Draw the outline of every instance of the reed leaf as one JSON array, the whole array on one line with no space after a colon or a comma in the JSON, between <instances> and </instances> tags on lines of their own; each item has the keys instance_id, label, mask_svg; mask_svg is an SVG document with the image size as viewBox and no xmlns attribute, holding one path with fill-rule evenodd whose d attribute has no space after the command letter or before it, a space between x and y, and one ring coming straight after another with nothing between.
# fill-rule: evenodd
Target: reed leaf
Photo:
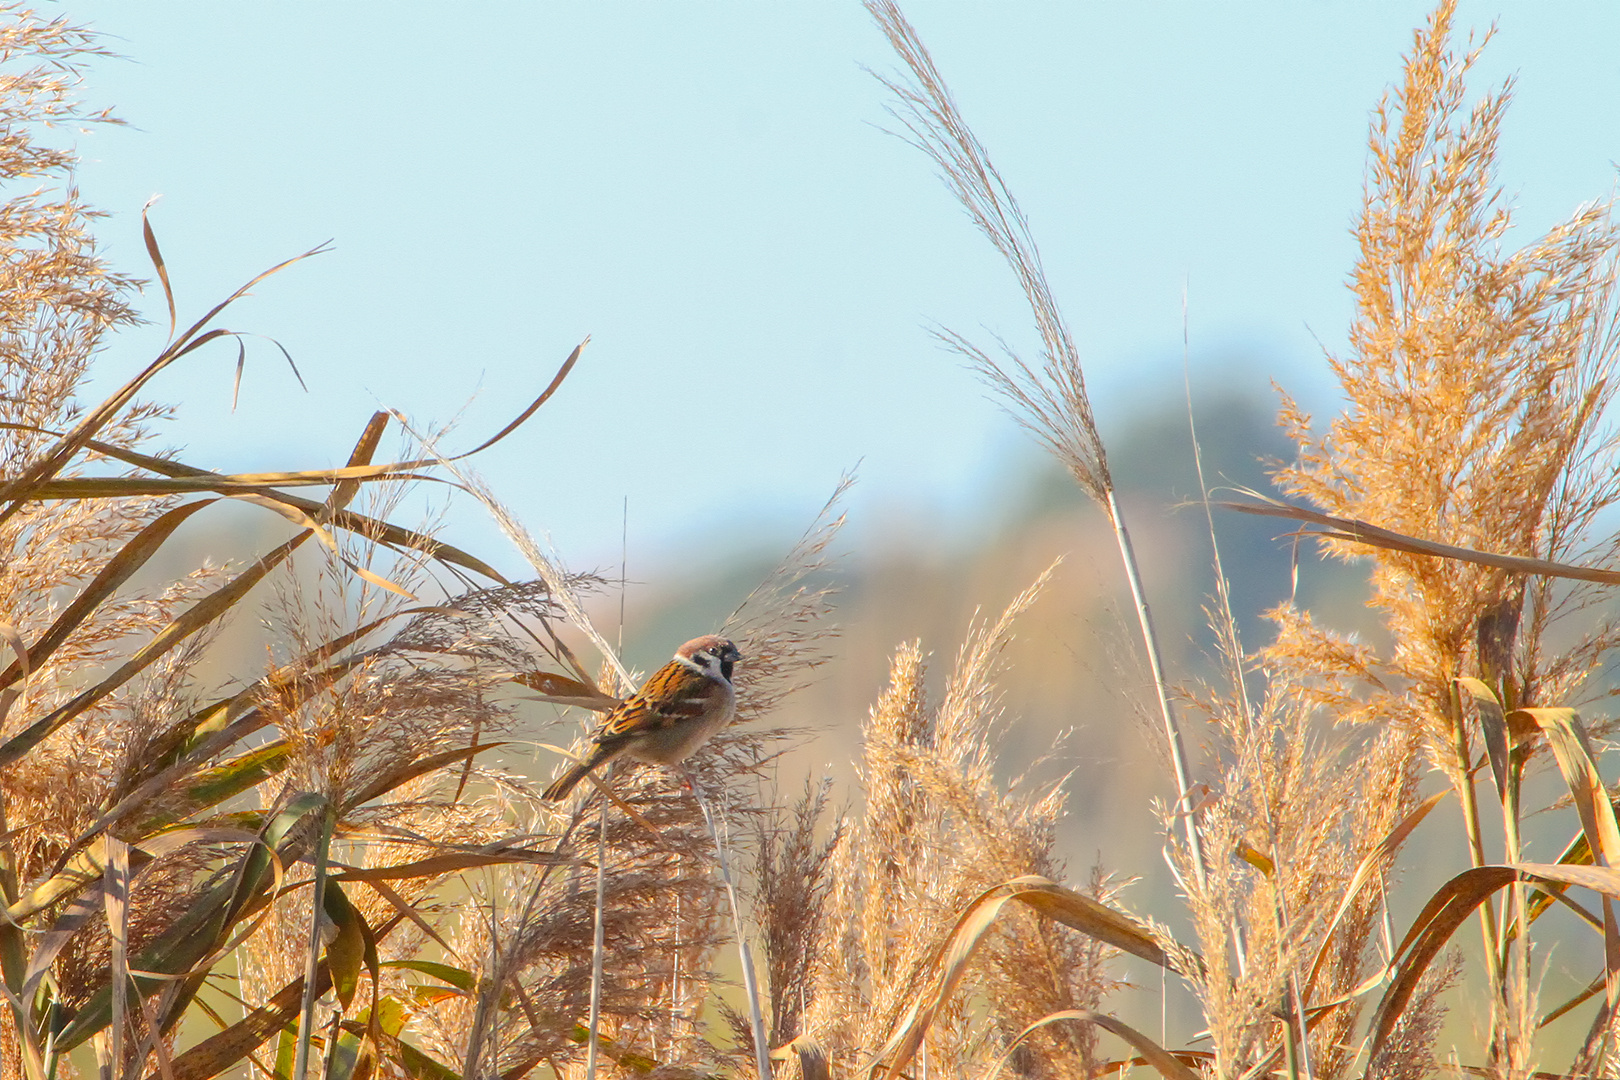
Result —
<instances>
[{"instance_id":1,"label":"reed leaf","mask_svg":"<svg viewBox=\"0 0 1620 1080\"><path fill-rule=\"evenodd\" d=\"M1371 1027L1370 1054L1375 1060L1422 976L1458 927L1488 898L1516 881L1546 887L1578 886L1590 889L1611 900L1620 896L1620 871L1607 867L1528 863L1509 865L1490 865L1471 868L1453 877L1432 895L1396 950L1390 984L1378 1006Z\"/></svg>"},{"instance_id":2,"label":"reed leaf","mask_svg":"<svg viewBox=\"0 0 1620 1080\"><path fill-rule=\"evenodd\" d=\"M1017 899L1039 913L1132 954L1174 971L1177 966L1150 932L1133 919L1044 878L1032 875L1006 882L985 891L964 910L930 967L936 972L934 990L913 1003L911 1011L865 1071L870 1080L876 1080L880 1072L887 1076L902 1075L916 1053L931 1024L955 993L974 954L1006 905Z\"/></svg>"},{"instance_id":3,"label":"reed leaf","mask_svg":"<svg viewBox=\"0 0 1620 1080\"><path fill-rule=\"evenodd\" d=\"M1115 1034L1142 1055L1140 1063L1152 1066L1167 1080L1198 1080L1200 1074L1138 1030L1114 1017L1089 1010L1063 1010L1043 1017L1027 1026L1013 1038L997 1063L998 1070L1027 1037L1042 1027L1059 1022L1080 1022L1094 1025Z\"/></svg>"}]
</instances>

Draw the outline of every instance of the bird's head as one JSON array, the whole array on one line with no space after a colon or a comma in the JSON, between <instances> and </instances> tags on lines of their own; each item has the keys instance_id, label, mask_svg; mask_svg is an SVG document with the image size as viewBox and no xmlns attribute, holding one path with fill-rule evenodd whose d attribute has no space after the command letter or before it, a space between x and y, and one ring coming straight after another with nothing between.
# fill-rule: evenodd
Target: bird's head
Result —
<instances>
[{"instance_id":1,"label":"bird's head","mask_svg":"<svg viewBox=\"0 0 1620 1080\"><path fill-rule=\"evenodd\" d=\"M676 657L700 668L707 673L730 683L734 664L741 659L741 654L732 642L717 635L710 634L688 641L677 650Z\"/></svg>"}]
</instances>

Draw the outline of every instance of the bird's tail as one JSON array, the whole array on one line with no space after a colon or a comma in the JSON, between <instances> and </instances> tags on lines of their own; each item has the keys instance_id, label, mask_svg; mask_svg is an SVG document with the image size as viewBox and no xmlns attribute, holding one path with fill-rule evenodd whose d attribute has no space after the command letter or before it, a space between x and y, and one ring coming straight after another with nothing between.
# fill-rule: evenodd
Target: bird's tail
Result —
<instances>
[{"instance_id":1,"label":"bird's tail","mask_svg":"<svg viewBox=\"0 0 1620 1080\"><path fill-rule=\"evenodd\" d=\"M589 757L577 763L548 787L543 794L543 798L549 801L560 801L568 796L572 789L593 770L614 755L598 745Z\"/></svg>"}]
</instances>

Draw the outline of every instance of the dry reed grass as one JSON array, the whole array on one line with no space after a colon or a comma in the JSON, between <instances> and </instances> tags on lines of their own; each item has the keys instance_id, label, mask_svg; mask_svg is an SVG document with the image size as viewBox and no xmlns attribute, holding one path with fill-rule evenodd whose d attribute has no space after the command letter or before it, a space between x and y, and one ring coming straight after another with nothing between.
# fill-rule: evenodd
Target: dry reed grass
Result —
<instances>
[{"instance_id":1,"label":"dry reed grass","mask_svg":"<svg viewBox=\"0 0 1620 1080\"><path fill-rule=\"evenodd\" d=\"M1436 1069L1443 992L1458 972L1436 958L1462 914L1481 908L1485 954L1482 1066L1492 1075L1526 1075L1538 1054L1529 922L1546 907L1515 880L1581 880L1604 895L1599 926L1615 941L1608 897L1620 880L1525 864L1519 839L1521 778L1549 740L1584 823L1562 862L1606 861L1613 817L1578 717L1542 706L1570 701L1614 642L1612 623L1596 611L1614 543L1604 535L1615 475L1607 416L1617 327L1613 297L1616 229L1608 205L1589 206L1542 238L1506 249L1511 215L1494 184L1495 147L1507 89L1467 109L1464 79L1476 53L1452 51L1453 4L1442 2L1408 56L1404 82L1374 115L1355 290L1360 308L1347 355L1330 359L1349 406L1321 438L1288 400L1282 417L1301 448L1297 462L1278 467L1278 486L1313 507L1281 511L1326 524L1325 543L1345 557L1365 557L1374 538L1374 600L1395 643L1389 655L1319 628L1293 606L1277 610L1278 639L1251 659L1241 651L1223 592L1212 609L1230 673L1222 689L1198 694L1212 740L1196 809L1171 712L1164 726L1181 797L1165 816L1203 961L1188 977L1203 1006L1211 1047L1173 1062L1146 1051L1151 1039L1127 1037L1166 1076L1194 1061L1214 1075L1425 1075ZM888 81L901 123L1020 281L1042 342L1042 364L996 359L956 334L944 341L976 361L1018 416L1118 523L1105 459L1072 341L1048 286L1026 218L963 119L916 33L891 2L868 3L911 78ZM1376 933L1401 844L1435 802L1418 799L1424 759L1448 776L1464 808L1464 839L1478 875L1450 883L1400 945ZM1503 814L1505 870L1489 872L1474 785L1488 763ZM1620 949L1605 962L1610 993L1572 1070L1603 1071ZM1555 646L1558 619L1588 615L1575 648ZM1266 694L1251 702L1243 669L1256 663ZM1363 1005L1384 984L1383 1002L1370 1018ZM1508 903L1498 914L1491 894L1506 886Z\"/></svg>"},{"instance_id":2,"label":"dry reed grass","mask_svg":"<svg viewBox=\"0 0 1620 1080\"><path fill-rule=\"evenodd\" d=\"M1414 41L1403 83L1376 111L1370 139L1366 206L1357 230L1362 253L1352 280L1359 307L1347 356L1329 358L1348 405L1320 437L1293 403L1285 401L1283 417L1300 446L1299 460L1276 474L1280 488L1329 514L1460 547L1610 569L1616 551L1605 515L1616 502L1614 440L1608 417L1616 355L1615 262L1620 235L1608 204L1592 204L1540 237L1508 249L1512 215L1495 177L1496 147L1511 85L1467 106L1465 81L1478 47L1459 52L1451 43L1452 4L1442 4ZM1601 586L1380 547L1373 553L1372 598L1394 642L1385 656L1315 625L1306 612L1278 610L1279 636L1265 654L1335 718L1408 733L1460 798L1470 861L1519 863L1519 775L1542 756L1536 739L1494 746L1489 723L1473 721L1458 679L1478 678L1506 709L1573 703L1616 638L1613 620L1594 610ZM1509 912L1525 913L1523 888L1515 886L1497 923L1488 901L1482 915L1489 980L1497 984L1486 1024L1487 1062L1511 1076L1532 1068L1535 1025L1531 940L1508 935ZM1475 794L1479 754L1489 750L1507 845L1493 860L1480 819L1491 810ZM1560 644L1558 623L1581 613L1588 615L1575 648ZM1341 558L1366 556L1365 546L1332 537L1322 542ZM1407 759L1409 791L1422 758Z\"/></svg>"},{"instance_id":3,"label":"dry reed grass","mask_svg":"<svg viewBox=\"0 0 1620 1080\"><path fill-rule=\"evenodd\" d=\"M910 80L879 77L896 99L890 109L911 142L934 162L942 179L1011 270L1030 309L1041 342L1042 363L1033 368L1002 342L1002 363L958 333L940 330L935 336L972 363L1008 407L1015 419L1035 436L1070 473L1082 490L1105 511L1115 532L1133 597L1164 729L1164 743L1177 783L1178 806L1190 806L1192 787L1187 756L1129 532L1108 467L1106 449L1096 425L1077 348L1048 283L1037 246L1023 212L985 150L961 116L926 47L893 0L863 0L867 8L906 67ZM1207 868L1196 828L1183 831L1197 877Z\"/></svg>"},{"instance_id":4,"label":"dry reed grass","mask_svg":"<svg viewBox=\"0 0 1620 1080\"><path fill-rule=\"evenodd\" d=\"M1534 991L1540 915L1556 903L1581 908L1603 942L1589 993L1596 1010L1567 1076L1612 1074L1620 983L1620 828L1590 731L1570 708L1617 637L1596 575L1569 585L1558 564L1613 569L1614 440L1606 418L1616 349L1614 221L1603 205L1514 250L1492 169L1507 89L1465 108L1470 52L1456 53L1443 1L1373 123L1350 349L1331 360L1348 405L1323 436L1285 403L1301 455L1276 473L1280 485L1338 555L1373 559L1372 596L1394 644L1386 655L1280 607L1274 643L1245 655L1223 586L1211 605L1226 671L1214 687L1186 691L1209 742L1194 785L1144 604L1139 613L1161 698L1177 799L1160 810L1196 949L1120 907L1120 887L1098 871L1072 888L1054 851L1066 799L1063 785L997 777L998 744L1009 728L996 690L1009 640L1055 566L992 620L975 620L934 705L921 643L902 644L863 728L859 803L839 808L824 781L778 788L779 752L796 738L772 714L828 657L837 497L723 629L740 644L739 723L691 761L685 777L626 761L600 779L602 794L558 807L495 753L529 735L529 700L608 710L635 682L586 615L581 593L603 584L542 550L440 438L413 434L394 462L373 464L391 416L372 417L344 469L224 476L150 452L150 379L225 334L207 317L181 328L155 236L147 241L171 313L171 340L152 365L95 408L76 400L98 343L132 321L128 281L101 266L69 177L73 158L41 134L57 121L107 121L72 102L74 63L96 48L83 32L9 8L0 17L0 93L0 176L42 182L0 212L1 631L13 658L0 677L0 1078L287 1076L587 1077L757 1076L764 1050L784 1076L1094 1077L1143 1063L1168 1078L1421 1077L1443 1070L1446 1010L1480 1005L1480 1046L1458 1056L1479 1076L1531 1076L1545 1050ZM1043 346L1040 364L1000 360L947 333L1112 519L1139 599L1140 587L1078 357L1025 219L897 6L869 3L912 78L889 81L901 121L1020 280ZM223 568L136 590L127 582L188 520L225 498L275 512L292 535ZM533 577L511 581L480 559L395 520L405 489L441 480L472 496L510 537ZM1405 842L1452 795L1471 867L1434 894L1401 939L1387 928ZM1129 971L1119 953L1175 973L1195 994L1208 1035L1174 1053L1106 1010ZM1525 772L1550 761L1568 786L1574 838L1556 863L1527 861L1519 839ZM274 643L267 666L209 682L219 626L266 590ZM734 994L724 947L739 935L758 945L763 1029ZM728 912L717 841L742 873L747 918ZM1478 912L1483 963L1446 951L1456 929ZM534 404L473 454L529 422L581 357L577 348ZM1501 851L1487 851L1489 804L1502 810ZM1583 615L1575 645L1557 626ZM1426 795L1425 765L1448 783Z\"/></svg>"}]
</instances>

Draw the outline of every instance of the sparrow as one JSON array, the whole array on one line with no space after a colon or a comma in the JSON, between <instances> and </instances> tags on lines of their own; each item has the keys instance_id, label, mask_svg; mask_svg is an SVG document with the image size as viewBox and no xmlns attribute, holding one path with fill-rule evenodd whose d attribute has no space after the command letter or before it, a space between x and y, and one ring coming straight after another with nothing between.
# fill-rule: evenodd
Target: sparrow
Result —
<instances>
[{"instance_id":1,"label":"sparrow","mask_svg":"<svg viewBox=\"0 0 1620 1080\"><path fill-rule=\"evenodd\" d=\"M675 653L671 661L654 673L635 694L612 711L594 737L595 745L589 755L550 785L542 796L549 801L562 800L593 769L621 755L643 762L671 765L686 759L713 735L730 724L735 714L735 694L731 679L734 665L742 656L732 642L713 634L687 641Z\"/></svg>"}]
</instances>

